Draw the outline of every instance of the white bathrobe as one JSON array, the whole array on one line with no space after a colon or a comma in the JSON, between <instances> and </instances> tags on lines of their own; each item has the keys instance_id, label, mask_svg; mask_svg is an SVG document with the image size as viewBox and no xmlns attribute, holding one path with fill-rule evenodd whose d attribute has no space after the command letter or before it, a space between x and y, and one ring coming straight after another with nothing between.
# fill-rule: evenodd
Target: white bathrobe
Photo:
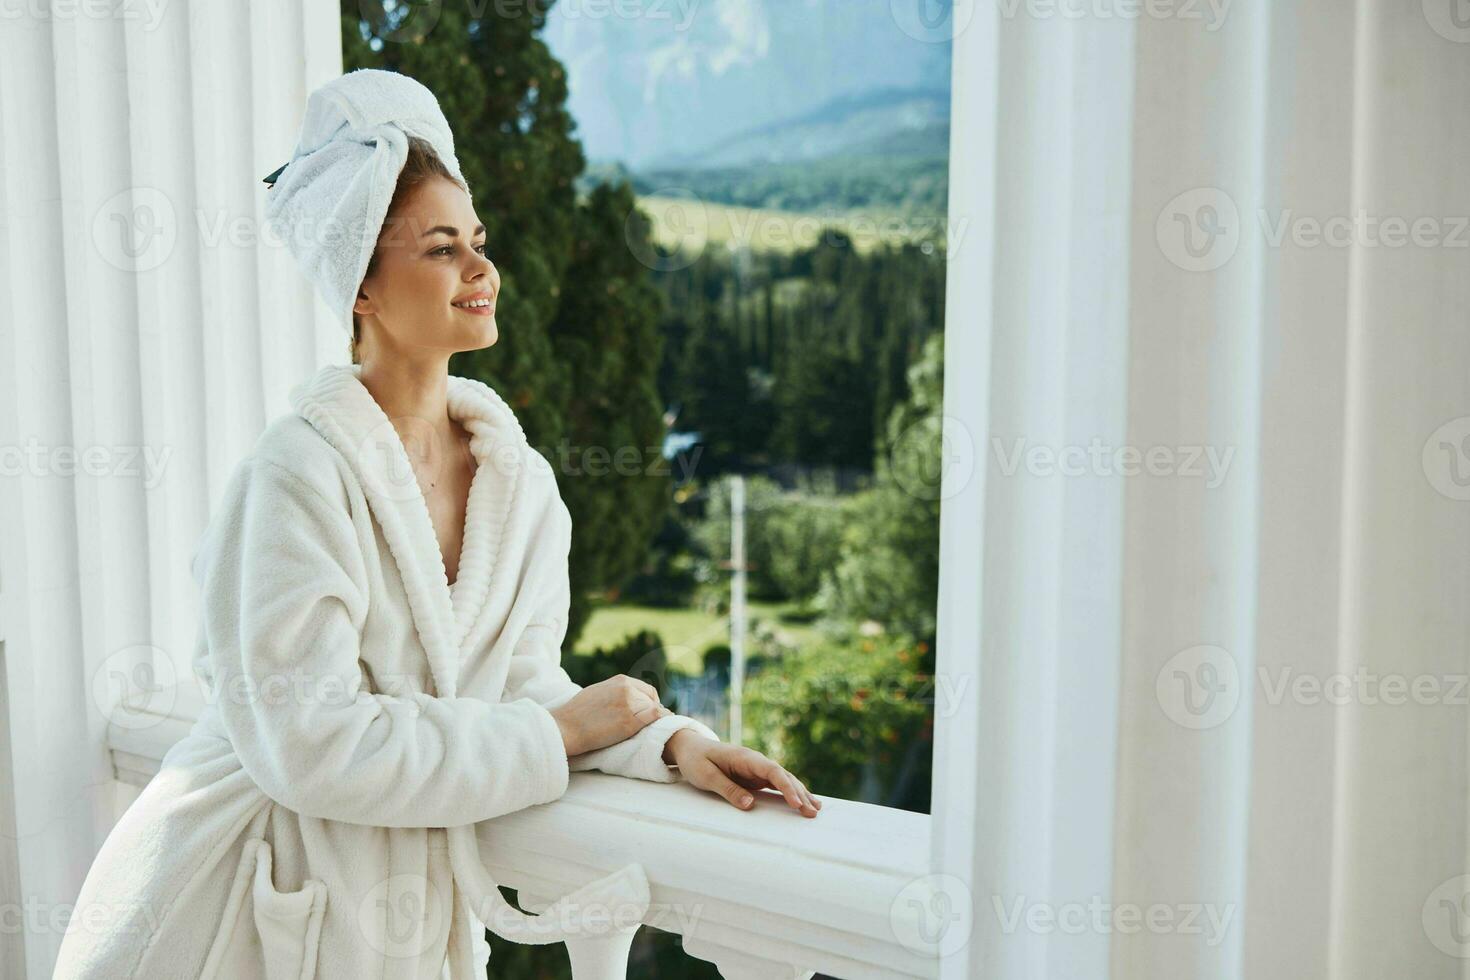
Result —
<instances>
[{"instance_id":1,"label":"white bathrobe","mask_svg":"<svg viewBox=\"0 0 1470 980\"><path fill-rule=\"evenodd\" d=\"M567 558L572 524L549 463L530 447L513 413L493 390L476 380L448 377L448 410L467 428L478 467L471 486L458 579L450 586L425 502L398 434L360 379L358 366L329 366L291 392L295 412L272 422L235 474L193 561L204 610L193 666L210 693L207 709L110 834L86 878L53 975L58 980L313 980L483 979L489 952L482 925L506 912L473 844L473 823L560 798L571 770L592 769L666 783L679 777L660 757L669 735L685 726L718 737L693 718L669 715L620 744L568 760L551 710L579 691L559 664L569 602ZM609 894L647 901L641 866L628 865ZM517 941L546 942L558 937L523 929Z\"/></svg>"}]
</instances>

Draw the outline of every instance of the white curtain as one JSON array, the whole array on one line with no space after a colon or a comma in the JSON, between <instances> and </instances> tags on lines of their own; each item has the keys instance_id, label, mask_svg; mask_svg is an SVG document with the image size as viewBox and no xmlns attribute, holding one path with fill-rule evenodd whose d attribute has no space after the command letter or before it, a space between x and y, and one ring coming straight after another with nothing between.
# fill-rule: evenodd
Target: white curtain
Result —
<instances>
[{"instance_id":1,"label":"white curtain","mask_svg":"<svg viewBox=\"0 0 1470 980\"><path fill-rule=\"evenodd\" d=\"M290 158L308 90L341 72L339 8L333 0L200 3L8 4L0 13L0 838L0 976L48 976L73 899L118 810L106 732L124 694L178 719L193 719L203 701L190 669L198 600L188 565L213 501L270 416L287 410L288 387L329 359L345 360L347 347L283 247L263 245L260 178Z\"/></svg>"},{"instance_id":2,"label":"white curtain","mask_svg":"<svg viewBox=\"0 0 1470 980\"><path fill-rule=\"evenodd\" d=\"M1236 0L1227 3L957 2L950 219L970 229L951 257L946 402L955 468L945 492L939 669L972 694L966 711L939 724L935 797L935 865L957 879L943 905L965 937L945 960L945 978L1283 978L1452 978L1470 973L1470 823L1465 676L1470 673L1470 80L1470 7L1461 0Z\"/></svg>"}]
</instances>

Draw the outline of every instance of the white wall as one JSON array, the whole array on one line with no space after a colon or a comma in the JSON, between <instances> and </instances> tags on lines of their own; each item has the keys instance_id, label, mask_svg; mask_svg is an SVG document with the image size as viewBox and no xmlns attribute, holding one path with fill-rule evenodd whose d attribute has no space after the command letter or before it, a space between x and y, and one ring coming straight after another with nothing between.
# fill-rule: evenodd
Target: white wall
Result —
<instances>
[{"instance_id":1,"label":"white wall","mask_svg":"<svg viewBox=\"0 0 1470 980\"><path fill-rule=\"evenodd\" d=\"M0 818L17 866L8 876L0 856L0 901L30 909L27 928L4 934L4 976L47 976L70 903L115 815L115 788L103 737L108 717L118 717L119 676L138 692L151 679L184 681L180 695L155 706L189 719L202 702L189 670L197 596L188 568L211 503L270 416L286 411L289 386L329 359L346 360L344 339L321 310L283 247L257 246L264 176L291 156L307 91L342 71L336 2L200 3L120 4L112 15L94 16L92 4L9 6L0 21L0 442L8 468L0 483L0 601L8 714L4 736L15 783L13 822Z\"/></svg>"}]
</instances>

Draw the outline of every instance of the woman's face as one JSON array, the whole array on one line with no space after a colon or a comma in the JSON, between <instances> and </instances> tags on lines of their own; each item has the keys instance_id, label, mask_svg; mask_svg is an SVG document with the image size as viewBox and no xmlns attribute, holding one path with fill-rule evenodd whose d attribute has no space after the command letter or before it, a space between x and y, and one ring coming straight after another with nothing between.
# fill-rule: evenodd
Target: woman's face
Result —
<instances>
[{"instance_id":1,"label":"woman's face","mask_svg":"<svg viewBox=\"0 0 1470 980\"><path fill-rule=\"evenodd\" d=\"M363 316L364 339L371 328L378 349L406 352L419 347L449 353L490 347L498 338L494 311L501 279L493 263L484 255L485 233L467 193L451 180L436 177L417 186L402 199L396 213L388 217L379 236L374 271L362 281L353 311ZM454 305L478 298L488 300L490 305L477 310Z\"/></svg>"}]
</instances>

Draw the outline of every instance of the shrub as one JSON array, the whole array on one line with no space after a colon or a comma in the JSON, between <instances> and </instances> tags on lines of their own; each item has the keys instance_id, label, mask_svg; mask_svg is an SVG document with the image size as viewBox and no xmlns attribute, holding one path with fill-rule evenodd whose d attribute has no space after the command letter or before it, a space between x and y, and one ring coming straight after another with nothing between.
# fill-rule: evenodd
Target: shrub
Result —
<instances>
[{"instance_id":1,"label":"shrub","mask_svg":"<svg viewBox=\"0 0 1470 980\"><path fill-rule=\"evenodd\" d=\"M642 630L628 636L616 645L607 648L599 647L589 653L562 656L562 664L573 681L585 687L619 674L625 674L653 685L663 695L666 690L665 678L669 669L662 639L658 633L650 630Z\"/></svg>"},{"instance_id":2,"label":"shrub","mask_svg":"<svg viewBox=\"0 0 1470 980\"><path fill-rule=\"evenodd\" d=\"M932 765L932 741L935 695L930 645L896 634L839 643L824 643L770 665L746 682L743 701L749 745L778 760L817 793L928 813Z\"/></svg>"}]
</instances>

